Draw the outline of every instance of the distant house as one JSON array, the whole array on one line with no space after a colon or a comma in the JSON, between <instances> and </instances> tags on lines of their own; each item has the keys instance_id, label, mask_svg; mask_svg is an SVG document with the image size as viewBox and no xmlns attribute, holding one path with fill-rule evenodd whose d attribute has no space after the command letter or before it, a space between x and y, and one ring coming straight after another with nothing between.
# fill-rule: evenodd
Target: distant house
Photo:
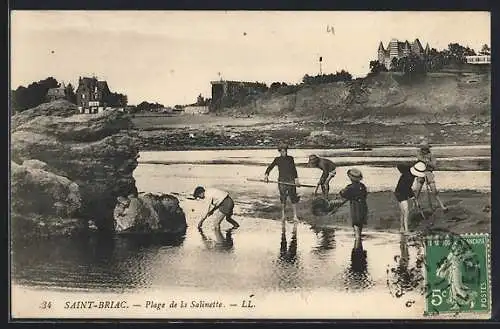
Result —
<instances>
[{"instance_id":1,"label":"distant house","mask_svg":"<svg viewBox=\"0 0 500 329\"><path fill-rule=\"evenodd\" d=\"M107 105L106 102L111 93L109 89L108 85L106 81L100 81L95 77L90 78L88 77L80 77L78 86L76 91L77 105L81 112L82 113L96 113L100 112L105 109Z\"/></svg>"},{"instance_id":2,"label":"distant house","mask_svg":"<svg viewBox=\"0 0 500 329\"><path fill-rule=\"evenodd\" d=\"M199 114L208 114L209 112L209 107L207 106L202 106L191 105L183 107L185 115L186 114L190 114L194 115Z\"/></svg>"},{"instance_id":3,"label":"distant house","mask_svg":"<svg viewBox=\"0 0 500 329\"><path fill-rule=\"evenodd\" d=\"M487 65L491 64L491 55L478 55L474 56L466 56L466 62L469 64L473 64L478 65L479 64Z\"/></svg>"},{"instance_id":4,"label":"distant house","mask_svg":"<svg viewBox=\"0 0 500 329\"><path fill-rule=\"evenodd\" d=\"M66 98L66 94L65 87L63 83L61 83L59 87L49 89L46 96L48 101L53 101Z\"/></svg>"},{"instance_id":5,"label":"distant house","mask_svg":"<svg viewBox=\"0 0 500 329\"><path fill-rule=\"evenodd\" d=\"M407 56L411 53L420 57L423 57L430 52L430 48L428 44L426 44L425 50L422 46L418 38L411 43L407 41L402 42L396 39L392 39L389 43L385 49L381 41L377 50L378 56L378 62L384 65L388 70L394 57L398 59Z\"/></svg>"}]
</instances>

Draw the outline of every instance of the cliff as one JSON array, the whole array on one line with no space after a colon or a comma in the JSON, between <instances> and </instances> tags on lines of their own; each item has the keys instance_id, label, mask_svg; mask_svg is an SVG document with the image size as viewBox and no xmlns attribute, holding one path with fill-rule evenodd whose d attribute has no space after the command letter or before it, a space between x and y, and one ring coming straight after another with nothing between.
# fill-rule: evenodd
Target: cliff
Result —
<instances>
[{"instance_id":1,"label":"cliff","mask_svg":"<svg viewBox=\"0 0 500 329\"><path fill-rule=\"evenodd\" d=\"M43 236L62 231L67 232L86 226L90 220L101 230L114 231L113 212L117 202L117 197L137 194L133 172L137 165L138 151L136 137L129 132L132 124L128 118L118 111L108 111L98 114L77 114L76 106L66 101L58 101L43 104L33 109L15 114L11 121L11 139L12 221L23 221L21 235L33 231L39 232L39 227L45 227ZM64 230L55 229L61 226L65 226Z\"/></svg>"},{"instance_id":2,"label":"cliff","mask_svg":"<svg viewBox=\"0 0 500 329\"><path fill-rule=\"evenodd\" d=\"M283 95L275 92L262 94L248 105L236 108L227 109L231 112L239 112L276 115L290 113L302 116L313 115L320 117L324 114L333 119L347 121L354 123L383 123L390 124L423 123L469 122L473 120L484 120L489 121L491 110L491 90L490 73L466 73L462 72L454 73L429 73L424 77L410 81L399 73L386 72L347 82L342 82L323 84L311 86L303 86L294 93Z\"/></svg>"}]
</instances>

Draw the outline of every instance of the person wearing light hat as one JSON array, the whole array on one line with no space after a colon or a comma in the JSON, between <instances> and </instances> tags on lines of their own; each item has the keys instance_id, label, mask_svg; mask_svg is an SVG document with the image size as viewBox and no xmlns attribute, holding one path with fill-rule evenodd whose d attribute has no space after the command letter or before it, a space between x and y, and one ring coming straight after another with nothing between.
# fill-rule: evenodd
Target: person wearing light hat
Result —
<instances>
[{"instance_id":1,"label":"person wearing light hat","mask_svg":"<svg viewBox=\"0 0 500 329\"><path fill-rule=\"evenodd\" d=\"M341 197L350 201L350 212L352 224L356 239L360 239L363 226L367 223L368 208L367 205L367 190L365 185L361 181L363 178L361 171L355 168L352 168L347 171L347 175L352 182L339 192Z\"/></svg>"},{"instance_id":2,"label":"person wearing light hat","mask_svg":"<svg viewBox=\"0 0 500 329\"><path fill-rule=\"evenodd\" d=\"M329 185L330 181L336 174L336 168L335 164L331 161L327 159L318 157L318 156L314 154L309 156L308 165L309 167L318 168L322 170L322 174L320 178L314 193L316 195L319 187L321 187L324 198L328 200L329 189Z\"/></svg>"},{"instance_id":3,"label":"person wearing light hat","mask_svg":"<svg viewBox=\"0 0 500 329\"><path fill-rule=\"evenodd\" d=\"M271 171L277 165L279 174L278 181L288 183L290 184L278 184L279 191L282 208L282 221L285 221L285 211L287 198L289 198L292 204L294 222L298 220L296 204L299 202L300 198L297 194L296 186L300 186L296 166L293 157L288 155L287 154L288 145L282 143L278 145L278 149L280 156L276 157L273 161L267 168L265 172L264 181L269 182L268 178Z\"/></svg>"},{"instance_id":4,"label":"person wearing light hat","mask_svg":"<svg viewBox=\"0 0 500 329\"><path fill-rule=\"evenodd\" d=\"M401 175L398 181L394 194L399 204L400 208L400 232L404 233L408 232L409 208L409 200L415 198L414 192L412 188L415 178L416 177L424 177L426 168L425 163L419 161L412 166L411 164L398 164L396 168L400 171Z\"/></svg>"},{"instance_id":5,"label":"person wearing light hat","mask_svg":"<svg viewBox=\"0 0 500 329\"><path fill-rule=\"evenodd\" d=\"M422 188L424 183L428 184L431 191L440 205L441 208L446 211L447 209L441 200L438 195L438 191L436 186L435 179L433 172L436 168L437 163L436 159L432 154L430 149L431 147L427 141L423 141L419 146L419 150L417 154L417 160L422 162L426 165L425 174L423 177L418 176L417 180L415 197L418 199Z\"/></svg>"}]
</instances>

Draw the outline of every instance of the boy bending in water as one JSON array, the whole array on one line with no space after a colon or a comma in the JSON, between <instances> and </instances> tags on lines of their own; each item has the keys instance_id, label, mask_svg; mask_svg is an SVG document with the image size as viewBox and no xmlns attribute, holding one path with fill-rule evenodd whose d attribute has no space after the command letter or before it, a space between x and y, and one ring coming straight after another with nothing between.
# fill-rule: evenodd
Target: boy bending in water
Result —
<instances>
[{"instance_id":1,"label":"boy bending in water","mask_svg":"<svg viewBox=\"0 0 500 329\"><path fill-rule=\"evenodd\" d=\"M335 164L331 161L327 159L318 157L317 155L310 155L308 163L309 167L318 168L322 170L322 174L315 190L314 195L317 195L318 188L321 187L324 199L328 199L329 189L329 185L330 181L336 174L336 168Z\"/></svg>"},{"instance_id":2,"label":"boy bending in water","mask_svg":"<svg viewBox=\"0 0 500 329\"><path fill-rule=\"evenodd\" d=\"M203 186L198 186L193 193L193 197L196 199L203 199L208 201L208 208L206 214L202 218L198 225L198 229L201 229L204 221L210 216L216 212L215 223L215 227L220 229L221 222L225 219L234 226L232 228L238 228L239 224L232 218L234 207L234 202L227 192L223 191L213 188L209 188L205 189Z\"/></svg>"}]
</instances>

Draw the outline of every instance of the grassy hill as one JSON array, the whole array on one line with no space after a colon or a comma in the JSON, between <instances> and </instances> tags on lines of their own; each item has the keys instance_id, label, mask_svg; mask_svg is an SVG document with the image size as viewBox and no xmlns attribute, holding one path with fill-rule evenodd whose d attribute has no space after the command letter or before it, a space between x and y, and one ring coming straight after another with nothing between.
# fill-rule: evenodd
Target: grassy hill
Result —
<instances>
[{"instance_id":1,"label":"grassy hill","mask_svg":"<svg viewBox=\"0 0 500 329\"><path fill-rule=\"evenodd\" d=\"M340 82L309 86L303 86L296 91L286 95L268 92L260 95L247 105L227 109L227 113L250 113L270 115L282 115L288 113L303 116L313 115L320 117L325 115L335 120L348 121L355 123L366 123L373 122L389 124L408 123L433 123L483 121L489 121L491 112L490 81L490 73L466 73L462 72L436 73L429 73L424 77L410 81L401 74L392 72L386 72L347 82Z\"/></svg>"}]
</instances>

